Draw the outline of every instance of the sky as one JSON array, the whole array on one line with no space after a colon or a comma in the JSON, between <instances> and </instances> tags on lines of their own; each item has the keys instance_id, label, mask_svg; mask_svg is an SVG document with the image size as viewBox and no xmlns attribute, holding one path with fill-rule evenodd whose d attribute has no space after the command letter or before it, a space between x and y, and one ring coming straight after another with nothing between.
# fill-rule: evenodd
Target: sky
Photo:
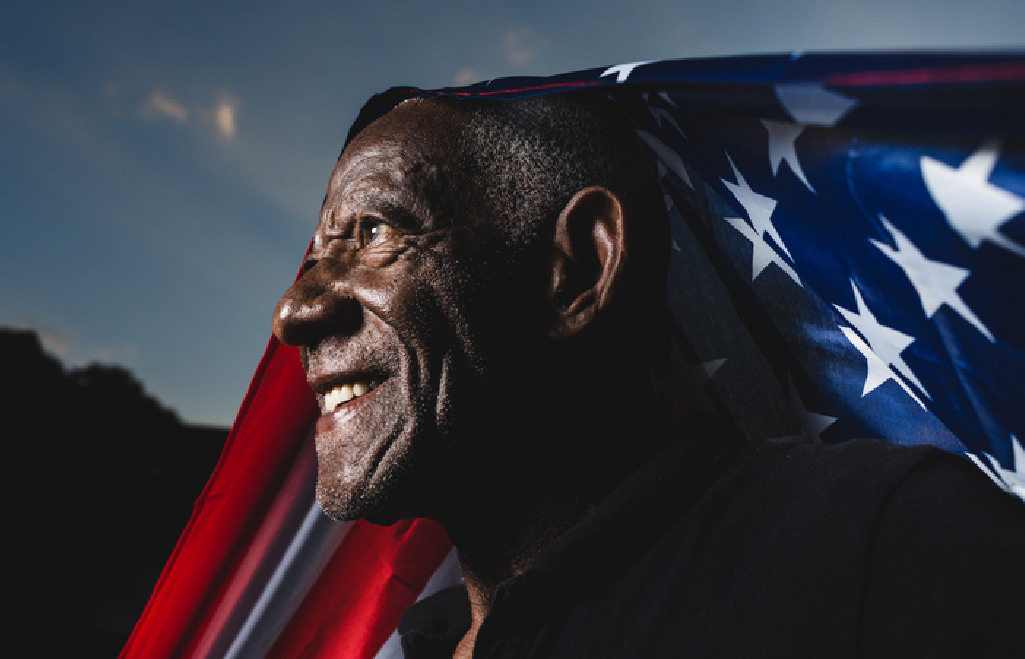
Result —
<instances>
[{"instance_id":1,"label":"sky","mask_svg":"<svg viewBox=\"0 0 1025 659\"><path fill-rule=\"evenodd\" d=\"M1025 49L1025 1L1007 0L859 0L574 1L277 1L0 1L0 325L37 329L47 348L71 367L95 361L128 367L151 393L190 423L230 425L269 338L272 308L294 278L316 222L328 177L358 108L372 95L397 84L436 88L509 75L544 75L642 60L770 53L910 49Z\"/></svg>"}]
</instances>

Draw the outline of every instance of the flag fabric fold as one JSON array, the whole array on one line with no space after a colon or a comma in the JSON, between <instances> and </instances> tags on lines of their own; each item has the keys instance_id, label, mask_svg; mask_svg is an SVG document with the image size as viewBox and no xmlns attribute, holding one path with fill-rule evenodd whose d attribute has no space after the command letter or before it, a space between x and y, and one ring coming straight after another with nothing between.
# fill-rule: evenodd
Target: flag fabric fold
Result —
<instances>
[{"instance_id":1,"label":"flag fabric fold","mask_svg":"<svg viewBox=\"0 0 1025 659\"><path fill-rule=\"evenodd\" d=\"M508 78L443 90L396 88L370 99L350 131L350 137L404 99L414 96L507 99L553 93L597 94L613 99L629 117L658 171L670 217L672 237L667 309L673 327L672 376L663 383L681 427L693 411L720 416L751 442L785 440L833 443L864 436L901 444L931 444L964 455L1007 492L1025 500L1025 353L1025 310L1017 302L1025 276L1025 54L905 54L791 55L631 63L542 78ZM435 522L413 519L390 527L329 521L313 502L315 466L311 433L318 412L295 351L270 340L220 460L121 657L399 657L394 631L401 612L422 594L458 580L450 543Z\"/></svg>"}]
</instances>

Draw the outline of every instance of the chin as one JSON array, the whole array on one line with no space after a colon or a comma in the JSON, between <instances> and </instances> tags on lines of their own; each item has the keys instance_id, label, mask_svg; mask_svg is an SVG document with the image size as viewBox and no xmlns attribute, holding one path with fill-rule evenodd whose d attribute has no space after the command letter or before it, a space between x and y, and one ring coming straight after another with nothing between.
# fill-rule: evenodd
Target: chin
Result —
<instances>
[{"instance_id":1,"label":"chin","mask_svg":"<svg viewBox=\"0 0 1025 659\"><path fill-rule=\"evenodd\" d=\"M426 493L431 492L430 485L415 483L409 476L409 470L395 469L379 475L371 482L341 482L336 473L329 468L326 474L322 471L317 475L316 498L321 508L329 517L341 521L352 521L363 519L378 525L390 525L402 519L431 516Z\"/></svg>"},{"instance_id":2,"label":"chin","mask_svg":"<svg viewBox=\"0 0 1025 659\"><path fill-rule=\"evenodd\" d=\"M340 484L333 478L319 474L316 489L316 497L319 505L324 513L335 520L344 521L354 521L358 519L367 519L372 521L382 517L382 513L387 510L387 497L385 493L369 491L352 484Z\"/></svg>"},{"instance_id":3,"label":"chin","mask_svg":"<svg viewBox=\"0 0 1025 659\"><path fill-rule=\"evenodd\" d=\"M322 511L329 517L338 521L355 521L361 519L380 526L390 526L401 520L428 516L424 514L411 511L405 512L397 509L393 510L386 506L373 506L365 505L361 502L339 507L337 499L330 497L327 501L319 495L319 487L317 499Z\"/></svg>"}]
</instances>

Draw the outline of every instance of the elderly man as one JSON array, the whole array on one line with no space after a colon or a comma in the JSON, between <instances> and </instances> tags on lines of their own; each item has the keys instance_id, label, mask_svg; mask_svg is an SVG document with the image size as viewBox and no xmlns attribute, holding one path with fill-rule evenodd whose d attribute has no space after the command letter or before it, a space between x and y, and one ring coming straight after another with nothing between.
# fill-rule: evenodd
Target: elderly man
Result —
<instances>
[{"instance_id":1,"label":"elderly man","mask_svg":"<svg viewBox=\"0 0 1025 659\"><path fill-rule=\"evenodd\" d=\"M411 99L371 124L350 142L335 167L304 273L279 302L273 328L282 342L303 347L304 366L323 411L317 424L318 500L330 516L386 523L415 515L440 520L458 550L466 587L441 592L410 609L400 626L407 656L959 656L987 650L1009 656L1020 633L1025 511L961 459L932 450L855 441L838 447L768 446L740 451L737 440L717 429L697 429L683 442L668 431L653 383L668 344L661 322L668 240L661 191L629 127L599 101L561 97L498 103Z\"/></svg>"}]
</instances>

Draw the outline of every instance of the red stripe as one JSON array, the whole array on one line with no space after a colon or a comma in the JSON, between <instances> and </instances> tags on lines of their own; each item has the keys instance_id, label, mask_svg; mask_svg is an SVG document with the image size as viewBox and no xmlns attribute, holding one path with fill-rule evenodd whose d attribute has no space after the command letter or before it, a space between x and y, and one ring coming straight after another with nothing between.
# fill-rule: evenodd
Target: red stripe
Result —
<instances>
[{"instance_id":1,"label":"red stripe","mask_svg":"<svg viewBox=\"0 0 1025 659\"><path fill-rule=\"evenodd\" d=\"M277 494L274 502L239 565L206 628L192 654L198 657L211 657L227 625L238 624L237 616L243 600L261 570L267 570L270 548L278 544L284 539L292 539L290 521L294 520L298 501L306 502L312 490L316 477L316 458L312 445L307 445L292 469L284 485ZM308 513L308 506L301 506L301 512ZM233 637L239 629L233 627L230 631Z\"/></svg>"},{"instance_id":2,"label":"red stripe","mask_svg":"<svg viewBox=\"0 0 1025 659\"><path fill-rule=\"evenodd\" d=\"M397 626L399 617L416 599L429 579L445 559L452 546L441 526L432 520L405 520L390 527L380 527L361 520L353 524L342 543L268 654L267 659L326 659L331 658L372 659Z\"/></svg>"},{"instance_id":3,"label":"red stripe","mask_svg":"<svg viewBox=\"0 0 1025 659\"><path fill-rule=\"evenodd\" d=\"M193 514L157 584L145 610L120 656L124 659L155 659L188 656L198 643L240 565L317 416L316 401L305 380L296 349L285 347L272 338L255 375L214 473L195 506Z\"/></svg>"},{"instance_id":4,"label":"red stripe","mask_svg":"<svg viewBox=\"0 0 1025 659\"><path fill-rule=\"evenodd\" d=\"M843 86L869 86L941 84L964 83L1009 82L1025 80L1025 62L1003 62L999 63L930 68L923 68L889 71L873 71L842 74L827 77L823 82L828 85Z\"/></svg>"}]
</instances>

